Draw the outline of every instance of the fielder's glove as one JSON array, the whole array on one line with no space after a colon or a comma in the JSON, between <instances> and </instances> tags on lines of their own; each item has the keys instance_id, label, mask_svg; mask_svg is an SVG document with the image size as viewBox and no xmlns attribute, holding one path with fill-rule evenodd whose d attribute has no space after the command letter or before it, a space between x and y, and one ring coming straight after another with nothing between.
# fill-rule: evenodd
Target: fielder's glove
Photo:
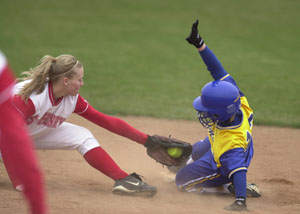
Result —
<instances>
[{"instance_id":1,"label":"fielder's glove","mask_svg":"<svg viewBox=\"0 0 300 214\"><path fill-rule=\"evenodd\" d=\"M186 39L189 43L193 45L197 48L200 48L204 43L204 41L198 33L198 28L197 30L198 24L198 18L192 26L192 28L190 34Z\"/></svg>"},{"instance_id":2,"label":"fielder's glove","mask_svg":"<svg viewBox=\"0 0 300 214\"><path fill-rule=\"evenodd\" d=\"M235 202L229 206L228 206L224 208L225 210L234 211L248 211L246 203L246 198L240 197L241 198L236 198Z\"/></svg>"},{"instance_id":3,"label":"fielder's glove","mask_svg":"<svg viewBox=\"0 0 300 214\"><path fill-rule=\"evenodd\" d=\"M165 137L163 136L153 135L155 136L148 136L148 137L144 145L147 149L147 154L152 158L158 162L164 165L169 166L179 166L184 164L188 159L192 151L192 146L191 144L177 139ZM169 155L167 149L171 147L177 147L182 149L183 151L182 155L178 158L174 158Z\"/></svg>"}]
</instances>

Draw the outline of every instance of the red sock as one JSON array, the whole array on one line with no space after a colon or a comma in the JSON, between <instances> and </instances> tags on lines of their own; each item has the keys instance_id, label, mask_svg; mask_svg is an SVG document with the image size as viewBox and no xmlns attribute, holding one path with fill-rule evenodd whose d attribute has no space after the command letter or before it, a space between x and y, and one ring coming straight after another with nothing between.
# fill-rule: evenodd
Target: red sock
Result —
<instances>
[{"instance_id":1,"label":"red sock","mask_svg":"<svg viewBox=\"0 0 300 214\"><path fill-rule=\"evenodd\" d=\"M128 174L119 168L119 167L109 155L102 147L97 147L85 153L84 156L85 160L93 167L114 180L119 180L124 178L128 176Z\"/></svg>"}]
</instances>

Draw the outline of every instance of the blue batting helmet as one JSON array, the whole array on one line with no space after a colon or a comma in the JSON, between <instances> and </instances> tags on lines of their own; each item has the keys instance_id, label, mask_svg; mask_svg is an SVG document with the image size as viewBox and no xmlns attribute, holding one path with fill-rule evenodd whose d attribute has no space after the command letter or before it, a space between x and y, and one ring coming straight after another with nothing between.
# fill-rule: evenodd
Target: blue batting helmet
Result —
<instances>
[{"instance_id":1,"label":"blue batting helmet","mask_svg":"<svg viewBox=\"0 0 300 214\"><path fill-rule=\"evenodd\" d=\"M207 128L212 125L217 121L222 122L226 121L230 118L237 112L240 107L240 95L238 89L232 83L225 81L217 80L207 83L202 89L202 95L196 98L193 103L193 107L198 111L198 117L202 125Z\"/></svg>"}]
</instances>

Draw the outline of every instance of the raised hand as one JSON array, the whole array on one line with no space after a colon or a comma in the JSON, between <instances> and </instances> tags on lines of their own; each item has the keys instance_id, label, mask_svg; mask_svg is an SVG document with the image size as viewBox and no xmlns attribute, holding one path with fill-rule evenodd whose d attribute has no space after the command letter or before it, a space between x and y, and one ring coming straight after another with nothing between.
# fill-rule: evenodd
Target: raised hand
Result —
<instances>
[{"instance_id":1,"label":"raised hand","mask_svg":"<svg viewBox=\"0 0 300 214\"><path fill-rule=\"evenodd\" d=\"M186 39L189 43L193 45L197 48L200 48L204 43L204 41L200 35L199 35L197 27L198 27L198 19L193 23L190 34Z\"/></svg>"}]
</instances>

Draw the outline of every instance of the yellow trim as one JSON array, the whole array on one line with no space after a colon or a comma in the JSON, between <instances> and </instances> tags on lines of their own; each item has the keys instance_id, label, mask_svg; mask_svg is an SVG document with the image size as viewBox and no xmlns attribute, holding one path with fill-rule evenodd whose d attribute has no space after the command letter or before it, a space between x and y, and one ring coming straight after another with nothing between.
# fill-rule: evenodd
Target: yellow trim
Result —
<instances>
[{"instance_id":1,"label":"yellow trim","mask_svg":"<svg viewBox=\"0 0 300 214\"><path fill-rule=\"evenodd\" d=\"M223 80L229 76L231 75L228 74L226 75L219 80Z\"/></svg>"},{"instance_id":2,"label":"yellow trim","mask_svg":"<svg viewBox=\"0 0 300 214\"><path fill-rule=\"evenodd\" d=\"M219 126L217 123L216 127L221 130L227 130L231 129L229 130L238 128L242 125L242 121L240 124L233 126L229 126L225 127Z\"/></svg>"},{"instance_id":3,"label":"yellow trim","mask_svg":"<svg viewBox=\"0 0 300 214\"><path fill-rule=\"evenodd\" d=\"M200 183L202 183L208 180L212 180L216 178L220 177L220 174L217 174L217 175L207 178L207 177L199 181L197 181L187 185L186 187L182 186L182 189L187 190L193 189L194 187L194 185L196 185Z\"/></svg>"},{"instance_id":4,"label":"yellow trim","mask_svg":"<svg viewBox=\"0 0 300 214\"><path fill-rule=\"evenodd\" d=\"M247 169L246 167L241 167L239 168L238 168L234 170L229 173L228 177L229 179L232 175L233 174L238 171L244 170L248 170Z\"/></svg>"},{"instance_id":5,"label":"yellow trim","mask_svg":"<svg viewBox=\"0 0 300 214\"><path fill-rule=\"evenodd\" d=\"M234 102L239 101L237 100L241 97L239 95L234 101Z\"/></svg>"}]
</instances>

